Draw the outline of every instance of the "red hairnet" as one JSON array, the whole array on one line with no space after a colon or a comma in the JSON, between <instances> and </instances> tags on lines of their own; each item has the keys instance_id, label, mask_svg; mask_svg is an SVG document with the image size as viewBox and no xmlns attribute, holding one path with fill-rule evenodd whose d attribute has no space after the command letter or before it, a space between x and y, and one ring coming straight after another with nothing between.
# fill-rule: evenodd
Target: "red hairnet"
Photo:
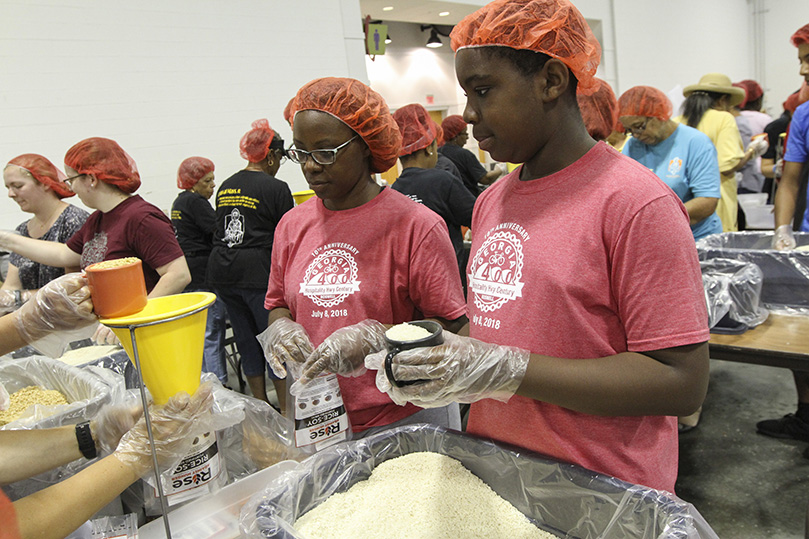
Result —
<instances>
[{"instance_id":1,"label":"red hairnet","mask_svg":"<svg viewBox=\"0 0 809 539\"><path fill-rule=\"evenodd\" d=\"M797 108L797 107L806 102L809 101L809 86L805 81L800 88L789 96L783 104L783 108L793 114Z\"/></svg>"},{"instance_id":2,"label":"red hairnet","mask_svg":"<svg viewBox=\"0 0 809 539\"><path fill-rule=\"evenodd\" d=\"M443 129L439 123L433 122L435 126L437 134L436 141L437 139L437 146L439 147L444 145L445 141L444 133Z\"/></svg>"},{"instance_id":3,"label":"red hairnet","mask_svg":"<svg viewBox=\"0 0 809 539\"><path fill-rule=\"evenodd\" d=\"M443 130L445 142L453 139L466 130L467 124L460 115L450 115L443 119L441 126Z\"/></svg>"},{"instance_id":4,"label":"red hairnet","mask_svg":"<svg viewBox=\"0 0 809 539\"><path fill-rule=\"evenodd\" d=\"M428 111L421 104L409 104L399 109L393 113L393 117L397 124L402 135L402 146L398 156L406 156L431 145L437 138L436 124L429 115Z\"/></svg>"},{"instance_id":5,"label":"red hairnet","mask_svg":"<svg viewBox=\"0 0 809 539\"><path fill-rule=\"evenodd\" d=\"M741 102L736 105L740 108L743 108L750 99L749 98L749 94L747 89L745 86L738 82L733 82L731 86L742 89L744 92L744 97Z\"/></svg>"},{"instance_id":6,"label":"red hairnet","mask_svg":"<svg viewBox=\"0 0 809 539\"><path fill-rule=\"evenodd\" d=\"M744 104L754 101L760 98L763 94L763 90L759 84L755 81L750 79L746 79L734 84L734 86L739 86L745 89L747 97L746 101L740 106L744 106Z\"/></svg>"},{"instance_id":7,"label":"red hairnet","mask_svg":"<svg viewBox=\"0 0 809 539\"><path fill-rule=\"evenodd\" d=\"M371 153L371 172L385 172L396 163L401 145L401 135L385 101L379 94L358 80L346 78L325 77L311 81L298 90L293 107L293 116L302 110L315 110L327 113L340 120L359 135L367 145Z\"/></svg>"},{"instance_id":8,"label":"red hairnet","mask_svg":"<svg viewBox=\"0 0 809 539\"><path fill-rule=\"evenodd\" d=\"M805 44L809 43L809 24L806 24L799 29L791 36L791 40L792 44L796 47L800 46L801 44Z\"/></svg>"},{"instance_id":9,"label":"red hairnet","mask_svg":"<svg viewBox=\"0 0 809 539\"><path fill-rule=\"evenodd\" d=\"M619 117L630 116L639 116L656 118L662 121L670 120L673 108L671 103L667 96L661 91L655 88L647 86L635 86L622 94L618 101Z\"/></svg>"},{"instance_id":10,"label":"red hairnet","mask_svg":"<svg viewBox=\"0 0 809 539\"><path fill-rule=\"evenodd\" d=\"M583 93L588 94L595 90L594 78L600 59L601 47L580 12L567 0L495 0L465 18L455 26L450 36L452 49L456 51L463 48L486 46L503 46L521 50L530 50L546 54L563 62L575 76Z\"/></svg>"},{"instance_id":11,"label":"red hairnet","mask_svg":"<svg viewBox=\"0 0 809 539\"><path fill-rule=\"evenodd\" d=\"M275 132L270 126L267 119L260 119L253 122L251 130L246 133L240 140L240 153L241 157L251 162L257 163L266 158L269 152L270 144L275 136Z\"/></svg>"},{"instance_id":12,"label":"red hairnet","mask_svg":"<svg viewBox=\"0 0 809 539\"><path fill-rule=\"evenodd\" d=\"M8 165L14 165L23 169L30 173L32 177L40 183L49 187L56 195L60 199L73 196L74 194L66 185L63 181L67 177L64 173L58 169L46 158L38 154L22 154L9 161Z\"/></svg>"},{"instance_id":13,"label":"red hairnet","mask_svg":"<svg viewBox=\"0 0 809 539\"><path fill-rule=\"evenodd\" d=\"M284 120L292 127L292 122L293 118L292 113L294 103L294 95L289 101L285 107L283 113Z\"/></svg>"},{"instance_id":14,"label":"red hairnet","mask_svg":"<svg viewBox=\"0 0 809 539\"><path fill-rule=\"evenodd\" d=\"M185 159L181 164L178 170L177 179L177 186L181 189L190 189L206 175L214 171L215 167L213 162L207 158L195 156Z\"/></svg>"},{"instance_id":15,"label":"red hairnet","mask_svg":"<svg viewBox=\"0 0 809 539\"><path fill-rule=\"evenodd\" d=\"M81 174L91 174L101 181L115 186L127 193L134 193L142 183L134 160L114 140L98 137L94 137L83 140L76 144L66 152L64 163Z\"/></svg>"},{"instance_id":16,"label":"red hairnet","mask_svg":"<svg viewBox=\"0 0 809 539\"><path fill-rule=\"evenodd\" d=\"M618 119L618 103L615 94L608 83L600 79L595 80L600 84L592 95L577 94L577 101L588 133L597 140L605 140L613 130Z\"/></svg>"}]
</instances>

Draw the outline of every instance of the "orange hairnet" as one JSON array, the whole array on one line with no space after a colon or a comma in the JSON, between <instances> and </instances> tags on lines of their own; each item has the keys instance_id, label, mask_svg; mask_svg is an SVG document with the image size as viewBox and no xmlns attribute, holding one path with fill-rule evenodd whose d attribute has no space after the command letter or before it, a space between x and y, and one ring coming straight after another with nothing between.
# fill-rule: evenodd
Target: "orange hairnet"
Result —
<instances>
[{"instance_id":1,"label":"orange hairnet","mask_svg":"<svg viewBox=\"0 0 809 539\"><path fill-rule=\"evenodd\" d=\"M445 141L444 133L443 129L439 123L433 122L435 126L437 134L436 141L437 139L437 146L439 147L444 145Z\"/></svg>"},{"instance_id":2,"label":"orange hairnet","mask_svg":"<svg viewBox=\"0 0 809 539\"><path fill-rule=\"evenodd\" d=\"M600 79L596 79L599 85L595 92L590 95L577 94L577 101L588 133L596 140L605 140L613 130L618 119L618 103L615 95L611 87L607 82Z\"/></svg>"},{"instance_id":3,"label":"orange hairnet","mask_svg":"<svg viewBox=\"0 0 809 539\"><path fill-rule=\"evenodd\" d=\"M409 104L399 109L393 113L393 117L397 124L402 135L402 146L398 156L406 156L431 145L437 138L436 124L429 115L428 111L421 104Z\"/></svg>"},{"instance_id":4,"label":"orange hairnet","mask_svg":"<svg viewBox=\"0 0 809 539\"><path fill-rule=\"evenodd\" d=\"M215 167L213 162L207 158L195 156L185 159L181 164L178 170L177 179L177 186L181 189L191 189L206 175L214 171Z\"/></svg>"},{"instance_id":5,"label":"orange hairnet","mask_svg":"<svg viewBox=\"0 0 809 539\"><path fill-rule=\"evenodd\" d=\"M266 158L269 152L270 145L275 135L275 131L270 126L267 119L260 119L253 122L251 130L246 133L240 140L240 153L241 157L251 162L257 163Z\"/></svg>"},{"instance_id":6,"label":"orange hairnet","mask_svg":"<svg viewBox=\"0 0 809 539\"><path fill-rule=\"evenodd\" d=\"M294 95L289 101L285 107L283 113L284 120L292 127L292 112L294 101Z\"/></svg>"},{"instance_id":7,"label":"orange hairnet","mask_svg":"<svg viewBox=\"0 0 809 539\"><path fill-rule=\"evenodd\" d=\"M740 108L743 108L745 105L749 100L749 94L747 88L739 82L733 82L731 86L742 89L744 92L744 97L741 102L736 105Z\"/></svg>"},{"instance_id":8,"label":"orange hairnet","mask_svg":"<svg viewBox=\"0 0 809 539\"><path fill-rule=\"evenodd\" d=\"M805 81L800 88L789 96L783 104L783 108L793 114L797 108L799 106L809 100L809 86Z\"/></svg>"},{"instance_id":9,"label":"orange hairnet","mask_svg":"<svg viewBox=\"0 0 809 539\"><path fill-rule=\"evenodd\" d=\"M806 24L796 31L791 37L791 41L794 46L797 47L803 44L809 43L809 24Z\"/></svg>"},{"instance_id":10,"label":"orange hairnet","mask_svg":"<svg viewBox=\"0 0 809 539\"><path fill-rule=\"evenodd\" d=\"M303 86L297 93L293 107L293 116L302 110L315 110L328 113L341 121L358 134L367 145L371 153L371 172L385 172L396 163L401 145L401 135L385 101L379 94L358 80L347 78L326 77L311 81Z\"/></svg>"},{"instance_id":11,"label":"orange hairnet","mask_svg":"<svg viewBox=\"0 0 809 539\"><path fill-rule=\"evenodd\" d=\"M453 139L466 130L467 124L460 115L450 115L443 119L441 126L443 130L445 142Z\"/></svg>"},{"instance_id":12,"label":"orange hairnet","mask_svg":"<svg viewBox=\"0 0 809 539\"><path fill-rule=\"evenodd\" d=\"M64 173L58 169L46 158L38 154L22 154L9 161L8 165L14 165L23 169L30 173L32 177L40 183L49 187L56 195L60 199L73 196L74 194L66 185L63 181L67 177Z\"/></svg>"},{"instance_id":13,"label":"orange hairnet","mask_svg":"<svg viewBox=\"0 0 809 539\"><path fill-rule=\"evenodd\" d=\"M115 186L127 193L134 193L142 183L134 160L114 140L98 137L94 137L82 140L67 151L64 161L66 165L82 174L91 174L101 181Z\"/></svg>"},{"instance_id":14,"label":"orange hairnet","mask_svg":"<svg viewBox=\"0 0 809 539\"><path fill-rule=\"evenodd\" d=\"M745 89L747 97L746 101L739 106L742 106L749 102L755 101L763 95L763 90L759 84L755 81L750 79L746 79L734 84L735 87L737 85Z\"/></svg>"},{"instance_id":15,"label":"orange hairnet","mask_svg":"<svg viewBox=\"0 0 809 539\"><path fill-rule=\"evenodd\" d=\"M463 19L451 32L451 46L454 51L468 47L501 46L544 53L563 62L575 76L584 94L589 94L597 88L593 80L600 60L601 47L580 12L567 0L495 0Z\"/></svg>"},{"instance_id":16,"label":"orange hairnet","mask_svg":"<svg viewBox=\"0 0 809 539\"><path fill-rule=\"evenodd\" d=\"M635 86L622 94L618 101L619 117L630 116L639 116L656 118L662 121L670 120L673 108L671 103L667 96L661 91L655 88L647 86Z\"/></svg>"}]
</instances>

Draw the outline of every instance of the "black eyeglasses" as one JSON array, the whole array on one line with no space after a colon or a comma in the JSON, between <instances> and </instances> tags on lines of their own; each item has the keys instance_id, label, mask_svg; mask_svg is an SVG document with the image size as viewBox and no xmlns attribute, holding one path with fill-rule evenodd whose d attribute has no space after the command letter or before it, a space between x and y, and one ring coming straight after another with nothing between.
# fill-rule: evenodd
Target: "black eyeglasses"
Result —
<instances>
[{"instance_id":1,"label":"black eyeglasses","mask_svg":"<svg viewBox=\"0 0 809 539\"><path fill-rule=\"evenodd\" d=\"M72 191L72 182L80 177L86 175L84 174L77 174L77 175L67 178L61 181L63 181Z\"/></svg>"},{"instance_id":2,"label":"black eyeglasses","mask_svg":"<svg viewBox=\"0 0 809 539\"><path fill-rule=\"evenodd\" d=\"M320 165L330 165L335 162L338 151L348 145L356 139L359 135L355 135L354 137L344 143L333 149L321 149L310 151L302 150L295 148L287 149L286 153L290 160L298 164L305 164L310 158Z\"/></svg>"},{"instance_id":3,"label":"black eyeglasses","mask_svg":"<svg viewBox=\"0 0 809 539\"><path fill-rule=\"evenodd\" d=\"M629 132L630 134L635 135L640 134L644 132L646 128L650 118L648 116L645 121L639 126L625 126L625 130Z\"/></svg>"}]
</instances>

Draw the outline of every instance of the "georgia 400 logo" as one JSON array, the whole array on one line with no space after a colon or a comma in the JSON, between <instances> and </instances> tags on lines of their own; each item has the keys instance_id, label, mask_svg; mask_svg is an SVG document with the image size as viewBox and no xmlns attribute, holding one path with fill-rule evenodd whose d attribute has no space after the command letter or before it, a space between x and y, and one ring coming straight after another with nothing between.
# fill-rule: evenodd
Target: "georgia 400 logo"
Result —
<instances>
[{"instance_id":1,"label":"georgia 400 logo","mask_svg":"<svg viewBox=\"0 0 809 539\"><path fill-rule=\"evenodd\" d=\"M517 235L509 231L503 230L490 235L477 251L473 259L468 278L469 288L474 294L475 305L483 312L491 312L497 309L510 300L520 297L524 283L520 282L524 259L522 241Z\"/></svg>"},{"instance_id":2,"label":"georgia 400 logo","mask_svg":"<svg viewBox=\"0 0 809 539\"><path fill-rule=\"evenodd\" d=\"M309 298L317 305L324 308L335 307L351 294L358 291L360 283L357 279L357 265L352 253L342 249L331 249L319 254L307 268L303 281L300 285L300 293Z\"/></svg>"}]
</instances>

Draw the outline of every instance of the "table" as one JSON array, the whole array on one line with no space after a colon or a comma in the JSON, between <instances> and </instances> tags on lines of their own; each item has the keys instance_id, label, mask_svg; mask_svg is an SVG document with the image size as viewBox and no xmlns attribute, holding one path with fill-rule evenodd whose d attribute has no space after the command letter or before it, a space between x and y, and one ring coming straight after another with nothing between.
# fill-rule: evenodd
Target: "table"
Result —
<instances>
[{"instance_id":1,"label":"table","mask_svg":"<svg viewBox=\"0 0 809 539\"><path fill-rule=\"evenodd\" d=\"M771 313L766 321L758 326L738 335L711 334L709 345L711 358L715 359L809 371L809 316L775 314Z\"/></svg>"}]
</instances>

